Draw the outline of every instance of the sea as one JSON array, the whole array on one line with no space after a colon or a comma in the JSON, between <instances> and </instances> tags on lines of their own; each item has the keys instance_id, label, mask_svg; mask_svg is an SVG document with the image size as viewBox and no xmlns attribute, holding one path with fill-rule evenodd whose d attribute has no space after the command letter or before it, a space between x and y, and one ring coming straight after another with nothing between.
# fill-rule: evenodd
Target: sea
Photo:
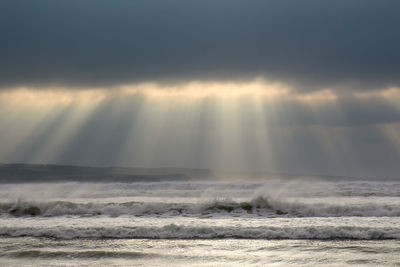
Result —
<instances>
[{"instance_id":1,"label":"sea","mask_svg":"<svg viewBox=\"0 0 400 267\"><path fill-rule=\"evenodd\" d=\"M0 183L0 266L400 266L400 180L345 180L335 181L298 178L289 180L245 181L177 181L135 182L70 182Z\"/></svg>"}]
</instances>

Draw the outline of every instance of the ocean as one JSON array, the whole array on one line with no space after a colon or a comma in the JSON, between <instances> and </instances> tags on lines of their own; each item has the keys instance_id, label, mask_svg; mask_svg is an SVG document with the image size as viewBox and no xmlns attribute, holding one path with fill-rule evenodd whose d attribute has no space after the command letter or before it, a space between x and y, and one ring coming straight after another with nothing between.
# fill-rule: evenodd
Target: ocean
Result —
<instances>
[{"instance_id":1,"label":"ocean","mask_svg":"<svg viewBox=\"0 0 400 267\"><path fill-rule=\"evenodd\" d=\"M400 266L400 181L343 180L337 181L300 179L273 180L262 182L192 181L116 182L0 183L0 266L286 266L290 265L305 266Z\"/></svg>"}]
</instances>

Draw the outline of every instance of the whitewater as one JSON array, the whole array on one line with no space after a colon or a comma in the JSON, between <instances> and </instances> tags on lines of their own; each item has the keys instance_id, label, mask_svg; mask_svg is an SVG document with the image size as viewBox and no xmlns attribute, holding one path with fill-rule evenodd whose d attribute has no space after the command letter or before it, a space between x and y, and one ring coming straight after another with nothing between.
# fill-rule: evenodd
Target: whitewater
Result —
<instances>
[{"instance_id":1,"label":"whitewater","mask_svg":"<svg viewBox=\"0 0 400 267\"><path fill-rule=\"evenodd\" d=\"M348 265L395 266L400 265L400 187L400 181L392 180L384 181L362 180L341 181L300 180L273 180L262 182L174 181L117 183L91 183L69 182L47 183L0 183L0 266L48 265L55 266L165 266L166 259L171 265L223 266L248 265L262 266L271 264L284 266L294 263L301 265L339 266Z\"/></svg>"}]
</instances>

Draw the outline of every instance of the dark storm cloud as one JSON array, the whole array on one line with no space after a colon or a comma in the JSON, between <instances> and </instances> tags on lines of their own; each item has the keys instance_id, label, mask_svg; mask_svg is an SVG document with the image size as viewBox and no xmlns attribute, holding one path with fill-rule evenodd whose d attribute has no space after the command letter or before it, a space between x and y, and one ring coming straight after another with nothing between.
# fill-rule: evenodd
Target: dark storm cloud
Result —
<instances>
[{"instance_id":1,"label":"dark storm cloud","mask_svg":"<svg viewBox=\"0 0 400 267\"><path fill-rule=\"evenodd\" d=\"M378 88L400 84L400 31L400 0L377 0L293 1L286 0L268 1L209 0L195 1L151 1L93 0L81 1L34 1L2 0L0 4L0 86L4 88L22 85L41 86L48 84L59 84L67 86L109 86L132 82L151 81L213 80L236 79L245 80L260 76L296 84L298 88L318 88L350 84L355 88Z\"/></svg>"}]
</instances>

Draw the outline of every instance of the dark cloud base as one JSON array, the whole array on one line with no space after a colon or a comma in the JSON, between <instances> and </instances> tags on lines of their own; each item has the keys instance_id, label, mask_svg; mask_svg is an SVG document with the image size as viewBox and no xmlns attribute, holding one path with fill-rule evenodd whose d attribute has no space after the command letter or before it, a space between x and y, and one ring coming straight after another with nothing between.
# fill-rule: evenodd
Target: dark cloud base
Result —
<instances>
[{"instance_id":1,"label":"dark cloud base","mask_svg":"<svg viewBox=\"0 0 400 267\"><path fill-rule=\"evenodd\" d=\"M25 85L38 87L53 84L73 87L112 86L120 84L147 81L175 82L189 80L244 80L262 76L295 84L298 89L312 89L324 87L340 87L346 85L359 89L381 88L400 84L400 37L398 33L400 2L396 0L377 1L373 0L301 1L280 0L276 1L177 1L173 0L159 1L90 0L86 1L55 1L49 0L33 1L6 0L0 2L0 86L4 88Z\"/></svg>"}]
</instances>

